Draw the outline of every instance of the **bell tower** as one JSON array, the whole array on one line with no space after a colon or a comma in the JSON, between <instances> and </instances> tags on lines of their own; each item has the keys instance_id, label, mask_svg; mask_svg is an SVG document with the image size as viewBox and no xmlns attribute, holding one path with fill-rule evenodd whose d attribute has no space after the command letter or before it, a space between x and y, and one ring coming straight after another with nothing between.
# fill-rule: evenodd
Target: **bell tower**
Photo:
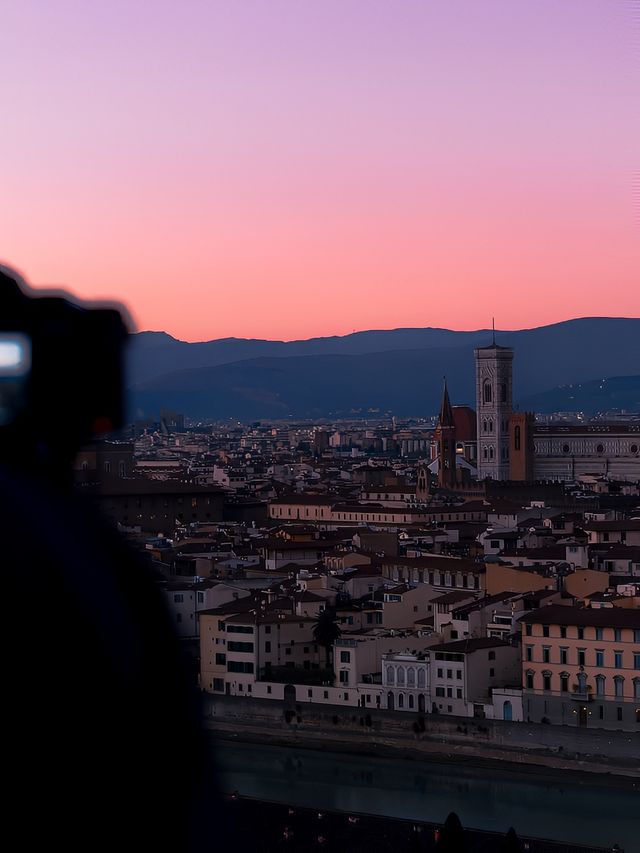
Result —
<instances>
[{"instance_id":1,"label":"bell tower","mask_svg":"<svg viewBox=\"0 0 640 853\"><path fill-rule=\"evenodd\" d=\"M497 345L494 340L490 346L475 348L476 382L477 446L478 480L489 478L499 480L509 480L509 422L512 411L512 373L513 349Z\"/></svg>"},{"instance_id":2,"label":"bell tower","mask_svg":"<svg viewBox=\"0 0 640 853\"><path fill-rule=\"evenodd\" d=\"M445 379L438 423L434 435L437 448L438 468L438 485L442 488L454 488L457 482L456 461L456 430L453 412L450 402L447 386Z\"/></svg>"}]
</instances>

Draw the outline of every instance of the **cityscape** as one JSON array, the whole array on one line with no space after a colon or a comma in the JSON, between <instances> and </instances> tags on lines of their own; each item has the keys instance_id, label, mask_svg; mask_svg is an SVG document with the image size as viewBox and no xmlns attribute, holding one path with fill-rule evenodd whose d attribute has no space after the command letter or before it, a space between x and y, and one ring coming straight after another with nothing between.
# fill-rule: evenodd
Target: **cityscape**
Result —
<instances>
[{"instance_id":1,"label":"cityscape","mask_svg":"<svg viewBox=\"0 0 640 853\"><path fill-rule=\"evenodd\" d=\"M115 853L638 853L640 766L640 0L109 0L3 0L0 63L0 513L3 524L2 704L3 823L11 850Z\"/></svg>"},{"instance_id":2,"label":"cityscape","mask_svg":"<svg viewBox=\"0 0 640 853\"><path fill-rule=\"evenodd\" d=\"M118 437L100 441L80 452L75 463L76 490L96 501L153 569L180 638L189 649L208 727L221 738L286 745L338 742L357 751L409 749L450 760L452 748L471 759L600 777L611 774L632 780L636 776L640 705L640 415L582 418L513 410L513 351L489 333L487 344L474 350L475 406L456 405L445 379L438 415L404 423L396 417L326 423L189 424L181 413L163 409L156 420L137 421Z\"/></svg>"}]
</instances>

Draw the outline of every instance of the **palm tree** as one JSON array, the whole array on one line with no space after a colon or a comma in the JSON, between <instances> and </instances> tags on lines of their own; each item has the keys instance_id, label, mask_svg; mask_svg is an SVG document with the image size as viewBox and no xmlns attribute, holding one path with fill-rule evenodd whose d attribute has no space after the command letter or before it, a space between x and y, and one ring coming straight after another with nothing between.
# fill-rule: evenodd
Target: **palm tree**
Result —
<instances>
[{"instance_id":1,"label":"palm tree","mask_svg":"<svg viewBox=\"0 0 640 853\"><path fill-rule=\"evenodd\" d=\"M326 656L326 667L330 669L331 663L331 652L334 642L341 637L341 630L337 623L335 609L327 607L319 612L313 630L313 637L315 642L325 648Z\"/></svg>"}]
</instances>

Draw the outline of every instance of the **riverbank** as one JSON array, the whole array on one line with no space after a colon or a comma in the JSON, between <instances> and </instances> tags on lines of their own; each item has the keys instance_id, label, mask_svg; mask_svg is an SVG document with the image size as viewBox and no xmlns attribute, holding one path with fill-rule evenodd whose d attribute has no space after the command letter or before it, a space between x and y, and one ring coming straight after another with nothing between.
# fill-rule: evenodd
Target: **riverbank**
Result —
<instances>
[{"instance_id":1,"label":"riverbank","mask_svg":"<svg viewBox=\"0 0 640 853\"><path fill-rule=\"evenodd\" d=\"M286 851L305 853L315 850L336 853L405 853L436 853L438 836L442 831L442 824L411 821L353 813L329 812L291 806L234 795L228 798L228 812L233 828L233 842L236 849L267 853ZM534 853L604 853L608 848L531 838L520 836L519 849ZM506 835L464 828L460 853L495 853L503 848Z\"/></svg>"},{"instance_id":2,"label":"riverbank","mask_svg":"<svg viewBox=\"0 0 640 853\"><path fill-rule=\"evenodd\" d=\"M495 745L453 743L441 739L417 737L408 742L406 737L381 736L349 730L341 732L301 729L291 726L284 728L282 723L213 719L206 719L205 724L215 737L223 740L264 745L291 747L314 751L329 751L341 754L398 758L410 761L427 761L439 764L463 764L470 767L503 770L521 773L525 765L529 773L556 779L566 779L568 774L580 783L596 780L600 782L604 778L615 784L640 788L640 760L632 751L627 759L594 756L590 759L569 757L538 748L530 751L506 749Z\"/></svg>"}]
</instances>

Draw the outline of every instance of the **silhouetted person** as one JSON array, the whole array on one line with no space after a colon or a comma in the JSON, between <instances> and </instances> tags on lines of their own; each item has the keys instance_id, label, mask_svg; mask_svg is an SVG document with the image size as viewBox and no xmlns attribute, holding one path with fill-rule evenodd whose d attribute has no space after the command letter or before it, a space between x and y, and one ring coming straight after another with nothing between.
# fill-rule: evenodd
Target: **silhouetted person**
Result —
<instances>
[{"instance_id":1,"label":"silhouetted person","mask_svg":"<svg viewBox=\"0 0 640 853\"><path fill-rule=\"evenodd\" d=\"M160 590L114 529L72 492L70 465L79 447L98 433L120 426L122 415L121 353L128 333L117 310L87 308L56 296L36 297L12 275L0 271L0 518L2 522L2 716L3 834L14 850L113 851L119 850L186 851L225 849L205 738L201 727L196 687L190 683Z\"/></svg>"}]
</instances>

